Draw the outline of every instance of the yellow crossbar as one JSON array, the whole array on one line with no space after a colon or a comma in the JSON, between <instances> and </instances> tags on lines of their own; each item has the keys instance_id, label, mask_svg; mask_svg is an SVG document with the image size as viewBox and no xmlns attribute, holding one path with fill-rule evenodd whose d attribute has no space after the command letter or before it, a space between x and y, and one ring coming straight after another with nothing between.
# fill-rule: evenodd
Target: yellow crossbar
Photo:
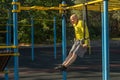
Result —
<instances>
[{"instance_id":1,"label":"yellow crossbar","mask_svg":"<svg viewBox=\"0 0 120 80\"><path fill-rule=\"evenodd\" d=\"M82 7L84 5L89 5L102 2L104 0L95 0L97 1L91 1L83 4L79 4L72 6L66 8L68 9L72 9Z\"/></svg>"},{"instance_id":2,"label":"yellow crossbar","mask_svg":"<svg viewBox=\"0 0 120 80\"><path fill-rule=\"evenodd\" d=\"M0 33L6 33L8 31L0 31Z\"/></svg>"},{"instance_id":3,"label":"yellow crossbar","mask_svg":"<svg viewBox=\"0 0 120 80\"><path fill-rule=\"evenodd\" d=\"M0 56L19 56L21 54L17 53L9 53L5 54L0 54Z\"/></svg>"},{"instance_id":4,"label":"yellow crossbar","mask_svg":"<svg viewBox=\"0 0 120 80\"><path fill-rule=\"evenodd\" d=\"M0 26L8 26L6 25L11 26L12 26L12 24L0 24Z\"/></svg>"},{"instance_id":5,"label":"yellow crossbar","mask_svg":"<svg viewBox=\"0 0 120 80\"><path fill-rule=\"evenodd\" d=\"M19 48L16 46L0 46L0 48Z\"/></svg>"},{"instance_id":6,"label":"yellow crossbar","mask_svg":"<svg viewBox=\"0 0 120 80\"><path fill-rule=\"evenodd\" d=\"M63 8L57 7L48 7L36 6L32 6L31 9L44 10L59 10Z\"/></svg>"},{"instance_id":7,"label":"yellow crossbar","mask_svg":"<svg viewBox=\"0 0 120 80\"><path fill-rule=\"evenodd\" d=\"M22 10L57 10L61 11L62 10L73 9L77 9L81 10L84 8L81 8L85 5L89 6L88 7L88 10L97 11L103 11L99 9L101 8L99 7L103 8L103 2L102 4L103 0L92 0L94 1L90 1L83 4L83 3L72 6L67 6L62 4L62 6L60 3L59 7L45 7L39 6L25 7L21 6L19 2L12 2L13 6L14 4L18 5L18 10L13 10L13 12L20 12ZM109 10L110 11L115 10L119 10L119 8L118 8L120 4L120 1L118 0L109 0L108 6Z\"/></svg>"},{"instance_id":8,"label":"yellow crossbar","mask_svg":"<svg viewBox=\"0 0 120 80\"><path fill-rule=\"evenodd\" d=\"M12 27L14 25L12 24L0 24L0 26L7 26L7 25ZM18 26L32 26L28 24L25 25L24 23L24 25L18 24Z\"/></svg>"},{"instance_id":9,"label":"yellow crossbar","mask_svg":"<svg viewBox=\"0 0 120 80\"><path fill-rule=\"evenodd\" d=\"M120 8L111 8L113 9L109 9L109 11L115 11L120 10Z\"/></svg>"}]
</instances>

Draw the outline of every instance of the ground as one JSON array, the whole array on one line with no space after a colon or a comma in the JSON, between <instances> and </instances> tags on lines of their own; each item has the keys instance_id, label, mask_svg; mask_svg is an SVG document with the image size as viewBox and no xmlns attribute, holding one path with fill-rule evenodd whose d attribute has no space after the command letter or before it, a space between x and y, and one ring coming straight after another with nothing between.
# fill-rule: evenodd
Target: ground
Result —
<instances>
[{"instance_id":1,"label":"ground","mask_svg":"<svg viewBox=\"0 0 120 80\"><path fill-rule=\"evenodd\" d=\"M58 58L54 59L54 48L51 44L51 46L45 46L41 45L43 46L35 46L35 50L34 54L35 56L33 61L32 62L31 53L31 47L27 46L28 47L20 47L19 50L20 54L21 52L19 59L19 79L22 80L63 80L63 72L58 71L54 70L54 67L58 65L62 62L61 49L61 45L58 45L57 48L57 57ZM85 58L77 58L76 62L74 63L68 68L67 73L67 80L102 80L102 61L101 46L92 46L91 52L92 52L91 54L87 54L83 57ZM120 80L120 48L119 44L118 46L110 46L110 80ZM10 71L9 76L9 80L14 80L14 71L13 73L14 66L13 58L12 56L8 64L8 68ZM4 80L4 75L2 74L0 74L0 80ZM68 46L67 49L67 53L68 53L71 46Z\"/></svg>"}]
</instances>

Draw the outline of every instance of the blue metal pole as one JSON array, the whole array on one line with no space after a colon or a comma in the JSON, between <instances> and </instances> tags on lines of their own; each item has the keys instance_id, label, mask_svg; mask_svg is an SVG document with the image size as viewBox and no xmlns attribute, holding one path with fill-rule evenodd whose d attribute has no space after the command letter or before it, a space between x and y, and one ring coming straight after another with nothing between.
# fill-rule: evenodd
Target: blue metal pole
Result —
<instances>
[{"instance_id":1,"label":"blue metal pole","mask_svg":"<svg viewBox=\"0 0 120 80\"><path fill-rule=\"evenodd\" d=\"M9 26L11 18L10 20L11 16L10 18L10 10L8 13L8 19L6 29L7 33L6 31L6 45L9 46L10 44L10 26ZM8 68L6 66L5 71L5 80L9 80L8 73ZM8 47L6 50L10 50Z\"/></svg>"},{"instance_id":2,"label":"blue metal pole","mask_svg":"<svg viewBox=\"0 0 120 80\"><path fill-rule=\"evenodd\" d=\"M6 44L8 47L9 43L9 20L8 18L6 29L7 33L6 31Z\"/></svg>"},{"instance_id":3,"label":"blue metal pole","mask_svg":"<svg viewBox=\"0 0 120 80\"><path fill-rule=\"evenodd\" d=\"M8 68L5 68L5 80L9 80L8 72Z\"/></svg>"},{"instance_id":4,"label":"blue metal pole","mask_svg":"<svg viewBox=\"0 0 120 80\"><path fill-rule=\"evenodd\" d=\"M104 46L105 48L104 43L105 45L104 38L104 33L105 35L104 30L104 14L102 12L102 71L103 75L102 73L103 77L103 80L104 80L105 76L105 54L104 53L105 51Z\"/></svg>"},{"instance_id":5,"label":"blue metal pole","mask_svg":"<svg viewBox=\"0 0 120 80\"><path fill-rule=\"evenodd\" d=\"M109 33L108 20L108 0L104 0L103 4L104 6L104 10L103 15L104 19L103 32L104 33L103 38L103 42L104 50L102 54L103 54L103 70L102 68L103 72L103 80L109 80L109 76L110 78L109 73L110 73L109 70Z\"/></svg>"},{"instance_id":6,"label":"blue metal pole","mask_svg":"<svg viewBox=\"0 0 120 80\"><path fill-rule=\"evenodd\" d=\"M105 62L104 57L104 16L102 11L101 15L102 23L102 73L104 73L104 68L103 70L104 66L104 60ZM103 75L104 77L104 74Z\"/></svg>"},{"instance_id":7,"label":"blue metal pole","mask_svg":"<svg viewBox=\"0 0 120 80\"><path fill-rule=\"evenodd\" d=\"M62 52L63 62L65 60L66 56L66 19L64 13L62 16Z\"/></svg>"},{"instance_id":8,"label":"blue metal pole","mask_svg":"<svg viewBox=\"0 0 120 80\"><path fill-rule=\"evenodd\" d=\"M8 27L9 25L8 30L9 34L8 35L8 45L11 45L11 26L13 26L9 24L11 24L11 10L9 10L9 18ZM10 50L11 50L11 49L10 48Z\"/></svg>"},{"instance_id":9,"label":"blue metal pole","mask_svg":"<svg viewBox=\"0 0 120 80\"><path fill-rule=\"evenodd\" d=\"M10 27L11 21L11 13L9 9L8 15L8 19L6 29L7 33L6 34L6 42L7 46L11 45L11 25ZM12 50L10 48L6 50Z\"/></svg>"},{"instance_id":10,"label":"blue metal pole","mask_svg":"<svg viewBox=\"0 0 120 80\"><path fill-rule=\"evenodd\" d=\"M66 56L66 18L64 12L62 15L62 52L63 62L65 60ZM63 71L63 80L67 80L67 72L65 71ZM64 1L62 1L62 4L66 4L66 2Z\"/></svg>"},{"instance_id":11,"label":"blue metal pole","mask_svg":"<svg viewBox=\"0 0 120 80\"><path fill-rule=\"evenodd\" d=\"M8 43L9 35L8 37L9 33L8 31L10 30L8 30L9 28L8 29L9 25L8 27L9 21L7 21L6 32L7 30L6 37L6 44L8 47ZM6 73L7 69L8 70L7 66L5 69L5 80L8 80L8 73ZM6 50L8 50L7 48Z\"/></svg>"},{"instance_id":12,"label":"blue metal pole","mask_svg":"<svg viewBox=\"0 0 120 80\"><path fill-rule=\"evenodd\" d=\"M56 60L56 17L54 17L54 27L53 25L54 29L54 57Z\"/></svg>"},{"instance_id":13,"label":"blue metal pole","mask_svg":"<svg viewBox=\"0 0 120 80\"><path fill-rule=\"evenodd\" d=\"M17 33L18 29L18 14L17 16L18 13L17 12L13 12L13 42L14 46L18 46L18 31ZM19 57L18 56L14 56L14 80L19 80L19 73L18 75L19 70L17 69L19 69L19 65L18 60L19 62ZM17 10L17 5L15 3L13 6L13 10ZM18 48L15 48L14 50L14 54L18 53ZM17 0L13 0L13 2L17 2Z\"/></svg>"},{"instance_id":14,"label":"blue metal pole","mask_svg":"<svg viewBox=\"0 0 120 80\"><path fill-rule=\"evenodd\" d=\"M32 46L31 44L32 52L31 50L32 54L31 53L32 56L32 62L34 59L34 25L33 16L31 19L31 34Z\"/></svg>"},{"instance_id":15,"label":"blue metal pole","mask_svg":"<svg viewBox=\"0 0 120 80\"><path fill-rule=\"evenodd\" d=\"M62 56L63 62L65 60L66 56L66 21L64 13L62 16ZM63 80L67 80L66 77L66 73L67 72L63 71Z\"/></svg>"}]
</instances>

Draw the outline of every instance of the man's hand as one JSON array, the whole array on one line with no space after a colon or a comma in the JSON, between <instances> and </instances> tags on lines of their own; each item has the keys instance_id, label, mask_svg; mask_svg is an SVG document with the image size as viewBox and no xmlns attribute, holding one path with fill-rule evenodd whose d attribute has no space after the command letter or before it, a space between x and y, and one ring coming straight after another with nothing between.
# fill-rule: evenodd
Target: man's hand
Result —
<instances>
[{"instance_id":1,"label":"man's hand","mask_svg":"<svg viewBox=\"0 0 120 80\"><path fill-rule=\"evenodd\" d=\"M85 48L87 48L89 46L86 44L81 45Z\"/></svg>"}]
</instances>

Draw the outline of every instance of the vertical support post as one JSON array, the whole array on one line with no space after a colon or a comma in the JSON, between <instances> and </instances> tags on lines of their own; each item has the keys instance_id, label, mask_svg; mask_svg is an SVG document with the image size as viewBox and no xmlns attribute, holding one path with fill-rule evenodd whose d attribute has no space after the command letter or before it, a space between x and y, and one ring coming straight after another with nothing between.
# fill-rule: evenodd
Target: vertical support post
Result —
<instances>
[{"instance_id":1,"label":"vertical support post","mask_svg":"<svg viewBox=\"0 0 120 80\"><path fill-rule=\"evenodd\" d=\"M11 14L9 9L8 15L8 19L6 29L7 33L6 34L6 43L8 47L11 43L11 25L10 27L11 21Z\"/></svg>"},{"instance_id":2,"label":"vertical support post","mask_svg":"<svg viewBox=\"0 0 120 80\"><path fill-rule=\"evenodd\" d=\"M56 55L57 57L56 52L56 17L54 17L54 26L53 24L54 32L54 59L56 59Z\"/></svg>"},{"instance_id":3,"label":"vertical support post","mask_svg":"<svg viewBox=\"0 0 120 80\"><path fill-rule=\"evenodd\" d=\"M11 17L10 10L8 12L8 19L6 29L7 33L6 31L6 44L8 47L11 43L11 35L10 31L11 29L10 25L11 21ZM8 68L6 66L5 71L5 80L9 80L8 73ZM10 50L10 48L5 49L8 50Z\"/></svg>"},{"instance_id":4,"label":"vertical support post","mask_svg":"<svg viewBox=\"0 0 120 80\"><path fill-rule=\"evenodd\" d=\"M64 11L63 10L62 17L62 54L63 62L65 60L66 56L66 19ZM67 74L66 71L63 71L63 80L67 80L67 76L66 78ZM64 1L62 1L62 4L65 5L67 3Z\"/></svg>"},{"instance_id":5,"label":"vertical support post","mask_svg":"<svg viewBox=\"0 0 120 80\"><path fill-rule=\"evenodd\" d=\"M34 59L34 25L33 16L31 19L31 38L32 42L31 46L32 50L31 52L33 53L31 53L32 57L32 62Z\"/></svg>"},{"instance_id":6,"label":"vertical support post","mask_svg":"<svg viewBox=\"0 0 120 80\"><path fill-rule=\"evenodd\" d=\"M104 16L102 11L101 15L102 23L102 72L104 77L104 68L103 70L104 66L104 60L105 62L104 57Z\"/></svg>"},{"instance_id":7,"label":"vertical support post","mask_svg":"<svg viewBox=\"0 0 120 80\"><path fill-rule=\"evenodd\" d=\"M6 69L5 67L5 80L9 80L8 71L7 67Z\"/></svg>"},{"instance_id":8,"label":"vertical support post","mask_svg":"<svg viewBox=\"0 0 120 80\"><path fill-rule=\"evenodd\" d=\"M18 46L18 13L17 12L13 12L13 42L14 46ZM19 80L19 76L18 71L19 73L18 68L19 70L18 66L19 68L19 62L18 64L19 59L18 56L14 56L14 80ZM17 10L17 5L15 4L13 4L13 10ZM17 54L18 52L18 48L14 48L14 52L16 52L13 54ZM17 0L13 0L13 2L17 2Z\"/></svg>"},{"instance_id":9,"label":"vertical support post","mask_svg":"<svg viewBox=\"0 0 120 80\"><path fill-rule=\"evenodd\" d=\"M103 59L102 63L103 61L103 66L102 71L103 69L102 73L103 71L103 80L110 80L109 77L110 77L109 74L109 33L108 20L108 0L104 0L103 5L104 5L104 9L102 10L104 10L103 15L103 21L104 19L103 28L103 32L102 30L103 34L103 38L102 36L103 40L102 38L103 42L102 46L103 45L102 47L104 46L104 49L102 48L103 50L102 53L103 51L102 56L103 54L102 58L103 56L102 60Z\"/></svg>"}]
</instances>

